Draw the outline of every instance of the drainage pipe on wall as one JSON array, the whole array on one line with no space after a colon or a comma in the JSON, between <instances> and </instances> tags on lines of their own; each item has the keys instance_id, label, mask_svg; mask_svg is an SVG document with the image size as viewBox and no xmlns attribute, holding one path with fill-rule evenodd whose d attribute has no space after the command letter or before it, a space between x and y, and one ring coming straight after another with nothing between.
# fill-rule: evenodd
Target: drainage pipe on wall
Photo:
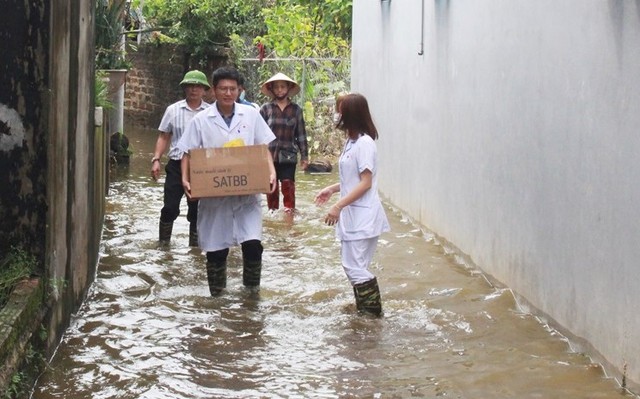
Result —
<instances>
[{"instance_id":1,"label":"drainage pipe on wall","mask_svg":"<svg viewBox=\"0 0 640 399\"><path fill-rule=\"evenodd\" d=\"M425 9L425 0L421 0L421 21L420 42L418 55L422 56L424 53L424 29L425 19L424 15Z\"/></svg>"}]
</instances>

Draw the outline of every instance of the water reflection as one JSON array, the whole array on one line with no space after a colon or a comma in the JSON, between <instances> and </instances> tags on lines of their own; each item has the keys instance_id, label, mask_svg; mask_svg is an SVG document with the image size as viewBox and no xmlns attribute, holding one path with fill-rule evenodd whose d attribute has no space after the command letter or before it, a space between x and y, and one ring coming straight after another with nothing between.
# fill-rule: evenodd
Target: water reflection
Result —
<instances>
[{"instance_id":1,"label":"water reflection","mask_svg":"<svg viewBox=\"0 0 640 399\"><path fill-rule=\"evenodd\" d=\"M258 295L242 288L240 248L230 251L228 291L219 298L208 297L203 254L189 247L185 205L169 245L157 243L157 224L162 202L162 181L156 184L148 177L155 132L133 130L129 136L135 152L130 165L113 169L98 276L88 298L74 319L47 372L39 379L32 398L431 398L617 398L625 396L613 380L605 378L601 369L582 354L570 352L565 339L541 325L536 318L519 311L509 290L490 284L481 273L457 263L455 257L396 210L388 209L392 232L381 237L373 268L380 282L385 316L381 320L354 315L353 294L340 266L339 246L332 231L320 221L324 211L312 205L313 194L338 177L331 175L297 175L299 212L293 221L278 213L265 213L265 226L262 288Z\"/></svg>"}]
</instances>

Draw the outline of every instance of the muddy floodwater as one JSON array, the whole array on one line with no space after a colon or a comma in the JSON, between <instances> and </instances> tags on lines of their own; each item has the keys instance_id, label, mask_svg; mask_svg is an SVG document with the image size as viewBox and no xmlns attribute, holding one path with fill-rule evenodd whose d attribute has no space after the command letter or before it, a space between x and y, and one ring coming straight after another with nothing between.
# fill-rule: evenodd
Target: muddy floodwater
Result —
<instances>
[{"instance_id":1,"label":"muddy floodwater","mask_svg":"<svg viewBox=\"0 0 640 399\"><path fill-rule=\"evenodd\" d=\"M47 371L40 377L32 394L33 399L74 398L431 398L633 398L586 355L572 351L567 340L533 316L520 310L508 288L491 284L480 271L459 261L436 237L387 204L386 209L393 231L382 235L372 269L380 283L385 317L377 319L356 315L352 290L340 265L340 249L332 229L321 222L325 209L316 207L311 199L320 188L337 181L337 171L324 175L297 174L297 215L291 220L281 213L268 213L264 204L264 247L262 285L258 295L247 292L243 286L240 248L231 249L228 265L228 289L221 297L210 298L206 281L204 253L189 247L185 203L175 224L170 245L158 244L158 220L162 203L162 185L150 179L150 161L156 136L153 130L128 129L133 154L130 165L113 167L97 276L86 301L74 318Z\"/></svg>"}]
</instances>

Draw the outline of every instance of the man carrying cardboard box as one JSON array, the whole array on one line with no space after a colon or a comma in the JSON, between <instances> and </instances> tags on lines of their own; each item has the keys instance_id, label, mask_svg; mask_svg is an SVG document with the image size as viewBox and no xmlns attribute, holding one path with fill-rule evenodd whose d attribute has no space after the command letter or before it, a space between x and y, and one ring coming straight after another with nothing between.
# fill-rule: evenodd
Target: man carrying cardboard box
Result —
<instances>
[{"instance_id":1,"label":"man carrying cardboard box","mask_svg":"<svg viewBox=\"0 0 640 399\"><path fill-rule=\"evenodd\" d=\"M257 288L260 284L263 247L261 243L262 221L261 194L249 194L204 198L200 198L199 202L197 226L200 246L206 253L207 261L207 278L211 296L218 296L226 286L226 274L227 258L230 247L239 243L242 249L243 267L243 284L249 288ZM274 140L275 136L257 110L250 106L236 103L240 78L238 71L230 67L221 67L213 72L212 82L216 100L212 106L197 115L192 121L178 143L178 148L185 153L182 159L182 183L187 196L192 199L191 191L189 153L192 149L205 148L220 148L232 145L265 145ZM276 174L272 158L267 156L268 162L270 190L275 188Z\"/></svg>"}]
</instances>

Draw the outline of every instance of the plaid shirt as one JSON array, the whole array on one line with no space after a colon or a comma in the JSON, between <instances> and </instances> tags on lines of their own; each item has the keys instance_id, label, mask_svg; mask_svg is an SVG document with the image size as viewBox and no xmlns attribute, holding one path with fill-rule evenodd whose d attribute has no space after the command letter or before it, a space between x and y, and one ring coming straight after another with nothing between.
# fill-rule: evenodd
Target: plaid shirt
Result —
<instances>
[{"instance_id":1,"label":"plaid shirt","mask_svg":"<svg viewBox=\"0 0 640 399\"><path fill-rule=\"evenodd\" d=\"M269 144L269 148L275 159L278 159L276 151L281 148L289 148L293 147L298 149L301 155L301 160L308 160L308 146L304 119L301 107L291 101L282 111L275 102L263 104L260 110L260 113L277 138Z\"/></svg>"}]
</instances>

